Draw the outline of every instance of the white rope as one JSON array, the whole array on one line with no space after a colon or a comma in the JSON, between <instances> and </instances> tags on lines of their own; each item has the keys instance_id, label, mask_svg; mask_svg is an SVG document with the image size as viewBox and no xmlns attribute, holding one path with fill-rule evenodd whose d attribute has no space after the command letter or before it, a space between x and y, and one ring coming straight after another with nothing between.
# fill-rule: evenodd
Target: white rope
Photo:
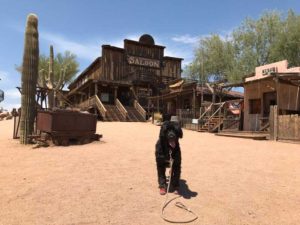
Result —
<instances>
[{"instance_id":1,"label":"white rope","mask_svg":"<svg viewBox=\"0 0 300 225\"><path fill-rule=\"evenodd\" d=\"M199 218L198 217L191 209L187 208L184 204L180 202L176 202L175 205L176 206L185 210L194 215L194 218L193 218L189 220L181 221L177 221L166 218L164 214L165 210L166 207L173 201L178 198L183 197L181 196L177 196L173 198L168 201L168 195L171 181L172 175L173 163L173 159L171 155L172 151L171 150L169 151L170 157L170 176L167 188L166 198L161 211L161 218L168 222L173 223L189 223L194 221Z\"/></svg>"}]
</instances>

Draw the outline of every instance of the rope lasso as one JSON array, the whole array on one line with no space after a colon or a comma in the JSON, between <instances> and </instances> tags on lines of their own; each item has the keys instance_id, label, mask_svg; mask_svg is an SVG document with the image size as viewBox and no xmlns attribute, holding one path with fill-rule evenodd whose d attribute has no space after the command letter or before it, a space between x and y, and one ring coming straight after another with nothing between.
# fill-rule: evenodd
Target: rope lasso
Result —
<instances>
[{"instance_id":1,"label":"rope lasso","mask_svg":"<svg viewBox=\"0 0 300 225\"><path fill-rule=\"evenodd\" d=\"M191 209L187 208L184 204L180 202L176 202L175 205L176 206L180 208L185 210L194 215L194 218L193 218L189 220L181 221L177 221L166 218L164 214L165 210L166 207L173 201L178 198L183 197L181 196L177 196L173 198L168 201L168 196L171 180L172 176L173 162L174 161L171 154L172 154L172 150L169 151L170 159L170 176L167 188L166 198L161 211L161 218L166 221L172 223L189 223L194 221L199 218L198 217Z\"/></svg>"}]
</instances>

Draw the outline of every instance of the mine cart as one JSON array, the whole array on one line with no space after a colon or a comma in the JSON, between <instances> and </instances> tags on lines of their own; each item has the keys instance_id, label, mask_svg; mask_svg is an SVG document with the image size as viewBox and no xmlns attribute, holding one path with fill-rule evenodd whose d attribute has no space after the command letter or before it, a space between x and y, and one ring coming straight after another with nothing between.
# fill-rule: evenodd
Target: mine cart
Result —
<instances>
[{"instance_id":1,"label":"mine cart","mask_svg":"<svg viewBox=\"0 0 300 225\"><path fill-rule=\"evenodd\" d=\"M89 143L93 140L100 138L100 135L95 134L96 130L97 116L93 114L80 112L76 111L62 110L55 111L38 111L37 118L37 130L50 136L52 140L55 145L69 145L70 142L75 142L81 144Z\"/></svg>"}]
</instances>

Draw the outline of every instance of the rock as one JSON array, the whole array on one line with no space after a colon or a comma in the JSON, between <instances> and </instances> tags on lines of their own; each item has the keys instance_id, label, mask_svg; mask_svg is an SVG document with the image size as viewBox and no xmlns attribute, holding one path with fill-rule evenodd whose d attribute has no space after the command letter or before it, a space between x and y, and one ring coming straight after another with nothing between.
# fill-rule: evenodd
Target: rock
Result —
<instances>
[{"instance_id":1,"label":"rock","mask_svg":"<svg viewBox=\"0 0 300 225\"><path fill-rule=\"evenodd\" d=\"M12 115L8 115L6 118L6 120L9 120L13 118L13 116Z\"/></svg>"},{"instance_id":2,"label":"rock","mask_svg":"<svg viewBox=\"0 0 300 225\"><path fill-rule=\"evenodd\" d=\"M2 118L2 119L8 116L9 116L9 112L4 112L0 113L0 118Z\"/></svg>"}]
</instances>

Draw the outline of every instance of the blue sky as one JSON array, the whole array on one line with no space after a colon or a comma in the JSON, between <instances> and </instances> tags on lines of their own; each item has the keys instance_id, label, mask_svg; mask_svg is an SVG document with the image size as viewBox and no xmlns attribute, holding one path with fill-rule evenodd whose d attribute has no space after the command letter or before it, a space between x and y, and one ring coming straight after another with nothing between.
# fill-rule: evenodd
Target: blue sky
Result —
<instances>
[{"instance_id":1,"label":"blue sky","mask_svg":"<svg viewBox=\"0 0 300 225\"><path fill-rule=\"evenodd\" d=\"M276 10L286 13L289 9L293 9L296 13L300 14L300 4L298 0L226 0L222 1L210 0L148 0L90 0L86 1L56 0L0 0L0 89L5 90L5 99L0 106L9 110L20 105L20 95L15 87L20 85L20 75L15 69L15 65L20 65L22 60L25 24L27 15L32 12L39 16L40 54L49 54L49 45L54 44L54 52L69 50L77 55L81 71L87 67L95 58L101 54L101 45L108 44L122 47L124 38L136 40L144 33L152 34L157 44L166 46L166 55L184 58L184 65L192 61L193 51L199 38L214 33L225 36L238 26L246 17L257 18L265 11Z\"/></svg>"}]
</instances>

